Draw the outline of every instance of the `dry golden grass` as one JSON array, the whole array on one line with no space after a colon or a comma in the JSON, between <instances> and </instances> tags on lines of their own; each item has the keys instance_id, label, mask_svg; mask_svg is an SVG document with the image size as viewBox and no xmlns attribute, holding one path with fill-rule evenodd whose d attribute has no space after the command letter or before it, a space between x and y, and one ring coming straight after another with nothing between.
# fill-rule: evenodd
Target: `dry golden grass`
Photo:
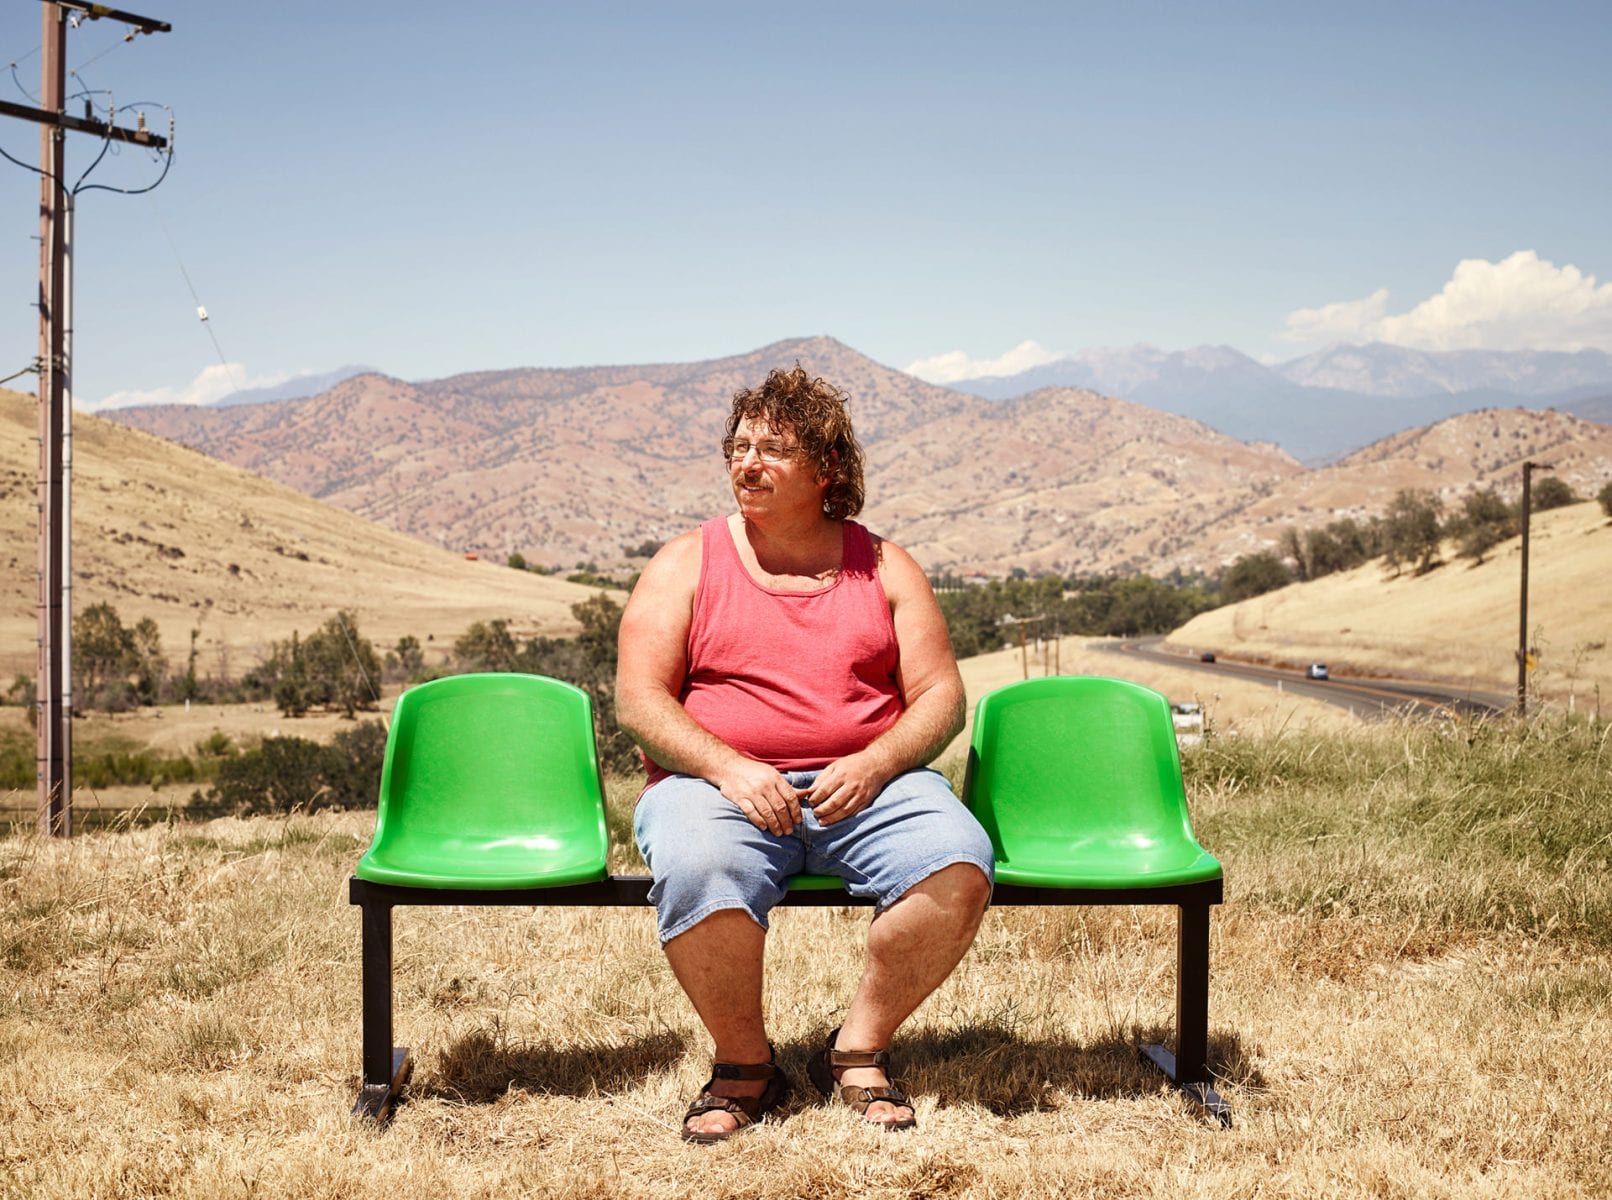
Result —
<instances>
[{"instance_id":1,"label":"dry golden grass","mask_svg":"<svg viewBox=\"0 0 1612 1200\"><path fill-rule=\"evenodd\" d=\"M1520 580L1520 539L1513 537L1480 566L1456 557L1448 546L1445 564L1422 576L1388 577L1379 561L1202 614L1171 635L1171 643L1183 646L1212 646L1225 655L1291 666L1325 660L1335 673L1442 679L1504 694L1515 688ZM1594 502L1534 514L1531 526L1529 618L1531 641L1542 653L1529 690L1564 706L1593 709L1597 687L1612 713L1612 623L1609 619L1608 580L1612 580L1612 525Z\"/></svg>"},{"instance_id":2,"label":"dry golden grass","mask_svg":"<svg viewBox=\"0 0 1612 1200\"><path fill-rule=\"evenodd\" d=\"M1194 1114L1136 1060L1133 1042L1166 1034L1172 1022L1173 916L1154 909L993 910L966 963L904 1030L894 1049L918 1100L918 1131L884 1137L801 1094L761 1130L714 1149L681 1145L676 1121L707 1072L706 1040L660 957L647 910L400 910L397 919L397 1030L418 1058L409 1099L385 1131L347 1116L358 1083L358 929L343 883L370 834L370 813L182 824L48 842L29 835L0 842L0 1195L23 1197L437 1196L788 1197L1188 1196L1599 1197L1612 1176L1612 1073L1606 1065L1609 883L1604 730L1531 735L1384 725L1349 734L1236 740L1193 761L1192 794L1198 832L1227 863L1228 899L1214 921L1210 1055L1237 1121L1224 1132ZM864 910L780 910L771 939L767 1005L783 1063L794 1075L844 1008L867 918ZM1526 811L1442 828L1417 816L1474 795ZM1565 812L1579 822L1579 844L1544 853L1528 838Z\"/></svg>"},{"instance_id":3,"label":"dry golden grass","mask_svg":"<svg viewBox=\"0 0 1612 1200\"><path fill-rule=\"evenodd\" d=\"M578 628L569 606L596 593L593 589L449 553L178 445L92 416L78 415L74 424L74 611L110 602L128 627L147 616L158 624L166 657L182 671L192 629L198 630L199 674L237 678L267 653L271 642L314 631L339 607L356 612L360 631L383 652L404 635L416 636L434 665L472 621L505 618L519 636L574 634ZM38 460L33 400L0 388L0 687L37 666L37 508L34 502Z\"/></svg>"}]
</instances>

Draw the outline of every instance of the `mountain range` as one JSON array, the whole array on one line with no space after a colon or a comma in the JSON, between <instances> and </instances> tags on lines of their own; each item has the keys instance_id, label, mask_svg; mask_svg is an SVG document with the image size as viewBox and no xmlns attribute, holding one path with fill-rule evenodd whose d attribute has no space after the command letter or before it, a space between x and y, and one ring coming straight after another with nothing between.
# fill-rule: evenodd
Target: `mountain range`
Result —
<instances>
[{"instance_id":1,"label":"mountain range","mask_svg":"<svg viewBox=\"0 0 1612 1200\"><path fill-rule=\"evenodd\" d=\"M869 503L863 521L906 546L931 571L1216 571L1241 554L1275 544L1283 528L1381 512L1400 487L1426 487L1452 502L1477 485L1516 491L1521 461L1546 458L1583 495L1612 477L1612 429L1566 413L1517 407L1461 414L1395 434L1321 468L1308 468L1269 439L1242 440L1195 418L1083 388L1048 387L997 401L934 385L875 362L832 338L814 336L708 362L483 372L413 383L375 374L358 375L310 398L217 408L166 406L115 410L106 416L176 441L394 529L450 549L499 559L517 551L529 561L569 569L587 562L607 570L641 561L641 551L732 505L718 447L732 392L796 362L847 390L866 454ZM1403 399L1383 398L1384 409L1406 407ZM1247 370L1228 355L1225 370Z\"/></svg>"},{"instance_id":2,"label":"mountain range","mask_svg":"<svg viewBox=\"0 0 1612 1200\"><path fill-rule=\"evenodd\" d=\"M1205 346L1170 353L1148 346L1097 349L1008 376L987 376L947 385L989 399L1005 399L1048 386L1087 388L1202 421L1239 439L1273 441L1307 464L1328 462L1385 436L1460 413L1495 407L1555 408L1593 421L1612 421L1612 355L1599 351L1421 351L1380 343L1362 346L1338 345L1281 364L1265 365L1228 346Z\"/></svg>"}]
</instances>

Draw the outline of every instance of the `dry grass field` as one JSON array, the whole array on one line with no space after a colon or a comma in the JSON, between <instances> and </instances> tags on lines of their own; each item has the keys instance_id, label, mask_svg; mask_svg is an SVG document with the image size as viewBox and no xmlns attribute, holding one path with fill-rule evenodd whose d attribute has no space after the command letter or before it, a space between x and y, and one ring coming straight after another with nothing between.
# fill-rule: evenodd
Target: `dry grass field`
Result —
<instances>
[{"instance_id":1,"label":"dry grass field","mask_svg":"<svg viewBox=\"0 0 1612 1200\"><path fill-rule=\"evenodd\" d=\"M343 885L373 826L368 812L168 824L52 842L26 835L0 839L0 1195L19 1198L174 1197L712 1197L1603 1197L1612 1174L1612 1067L1603 1051L1612 1032L1612 821L1604 800L1612 754L1606 725L1550 719L1529 724L1392 725L1213 739L1187 759L1198 836L1225 861L1229 895L1214 919L1210 1059L1236 1115L1229 1131L1199 1117L1136 1061L1134 1042L1167 1035L1172 1021L1172 915L1151 909L992 910L969 958L899 1036L894 1050L918 1101L918 1130L882 1136L801 1093L759 1131L713 1149L680 1144L676 1122L706 1073L708 1046L657 950L650 913L625 910L401 910L397 921L397 1029L418 1058L408 1101L384 1131L350 1118L358 1065L358 924ZM866 910L797 910L776 914L767 999L781 1060L796 1077L849 996ZM620 825L632 787L615 786L611 801Z\"/></svg>"},{"instance_id":2,"label":"dry grass field","mask_svg":"<svg viewBox=\"0 0 1612 1200\"><path fill-rule=\"evenodd\" d=\"M127 627L148 616L158 624L166 657L182 671L192 629L198 630L199 674L237 678L267 653L271 642L317 629L339 607L356 613L360 630L382 653L404 635L417 637L433 664L473 621L506 618L518 636L575 634L578 627L569 606L596 593L594 589L452 554L154 436L81 413L74 425L74 612L104 601L113 604ZM33 399L0 388L0 687L35 667L37 628L37 437Z\"/></svg>"},{"instance_id":3,"label":"dry grass field","mask_svg":"<svg viewBox=\"0 0 1612 1200\"><path fill-rule=\"evenodd\" d=\"M1434 678L1469 684L1478 690L1505 693L1515 688L1520 580L1520 538L1500 544L1481 566L1456 557L1448 546L1444 564L1421 576L1388 577L1379 561L1202 614L1170 636L1173 645L1215 648L1221 655L1290 666L1325 660L1336 674ZM1612 715L1612 616L1608 581L1612 579L1612 526L1596 503L1587 502L1535 514L1531 523L1529 629L1539 660L1529 691L1572 710L1593 709L1598 687L1607 712Z\"/></svg>"}]
</instances>

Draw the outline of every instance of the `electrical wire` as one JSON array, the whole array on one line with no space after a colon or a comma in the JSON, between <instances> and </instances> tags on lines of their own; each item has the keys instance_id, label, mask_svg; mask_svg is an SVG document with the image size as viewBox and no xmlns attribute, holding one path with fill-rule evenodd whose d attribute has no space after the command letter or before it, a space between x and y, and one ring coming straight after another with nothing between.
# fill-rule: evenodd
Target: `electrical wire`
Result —
<instances>
[{"instance_id":1,"label":"electrical wire","mask_svg":"<svg viewBox=\"0 0 1612 1200\"><path fill-rule=\"evenodd\" d=\"M210 322L203 305L185 266L165 221L158 211L158 223L173 253L179 270L196 305L198 314L215 349L217 355L235 392L242 391L241 387L235 376L233 368L223 351Z\"/></svg>"},{"instance_id":2,"label":"electrical wire","mask_svg":"<svg viewBox=\"0 0 1612 1200\"><path fill-rule=\"evenodd\" d=\"M25 87L17 73L17 68L21 60L14 60L8 65L14 83L20 93L32 103L37 104L39 99ZM39 52L37 46L30 54ZM25 60L30 55L24 55Z\"/></svg>"},{"instance_id":3,"label":"electrical wire","mask_svg":"<svg viewBox=\"0 0 1612 1200\"><path fill-rule=\"evenodd\" d=\"M108 134L100 154L79 179L72 189L73 195L92 190L102 190L127 195L137 195L152 191L162 183L172 166L174 157L174 116L171 108L154 101L143 101L109 109L112 118L119 110L140 109L146 107L160 107L169 114L169 133L165 151L155 151L163 157L163 168L157 179L144 188L122 188L109 185L85 184L84 181L100 162L113 143L109 132L114 121L108 120Z\"/></svg>"},{"instance_id":4,"label":"electrical wire","mask_svg":"<svg viewBox=\"0 0 1612 1200\"><path fill-rule=\"evenodd\" d=\"M48 172L39 167L16 158L8 153L4 148L0 146L0 156L16 165L40 175L48 178L53 176Z\"/></svg>"},{"instance_id":5,"label":"electrical wire","mask_svg":"<svg viewBox=\"0 0 1612 1200\"><path fill-rule=\"evenodd\" d=\"M39 368L37 364L33 364L12 374L0 379L0 384L7 383L14 379L26 374L38 374Z\"/></svg>"},{"instance_id":6,"label":"electrical wire","mask_svg":"<svg viewBox=\"0 0 1612 1200\"><path fill-rule=\"evenodd\" d=\"M379 706L381 698L378 690L371 681L359 655L352 635L349 631L339 609L335 618L342 631L355 665L369 692L375 703ZM383 726L387 723L383 719Z\"/></svg>"}]
</instances>

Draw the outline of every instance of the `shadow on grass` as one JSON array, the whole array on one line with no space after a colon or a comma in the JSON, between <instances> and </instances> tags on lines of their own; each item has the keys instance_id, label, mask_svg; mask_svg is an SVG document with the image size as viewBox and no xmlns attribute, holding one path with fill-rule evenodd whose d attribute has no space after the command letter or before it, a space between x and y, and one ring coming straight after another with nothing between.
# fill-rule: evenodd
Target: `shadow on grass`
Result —
<instances>
[{"instance_id":1,"label":"shadow on grass","mask_svg":"<svg viewBox=\"0 0 1612 1200\"><path fill-rule=\"evenodd\" d=\"M617 1045L564 1045L507 1041L485 1030L469 1033L447 1046L435 1063L416 1071L409 1089L416 1097L431 1097L464 1104L490 1104L512 1091L585 1097L598 1091L623 1091L637 1086L646 1075L669 1068L684 1056L686 1049L683 1040L666 1032Z\"/></svg>"},{"instance_id":2,"label":"shadow on grass","mask_svg":"<svg viewBox=\"0 0 1612 1200\"><path fill-rule=\"evenodd\" d=\"M1085 1040L1054 1038L1027 1039L1005 1027L985 1024L941 1032L916 1031L908 1035L898 1034L892 1049L897 1076L914 1097L934 1095L942 1107L976 1105L1000 1117L1011 1117L1064 1106L1070 1095L1093 1100L1135 1098L1154 1094L1168 1083L1158 1071L1139 1057L1142 1043L1173 1045L1173 1030L1165 1026L1142 1027L1127 1035ZM1210 1037L1209 1066L1214 1078L1257 1089L1264 1083L1236 1033ZM790 1054L780 1045L780 1061L803 1077L805 1061L827 1040L826 1028L818 1039ZM816 1096L808 1088L807 1101Z\"/></svg>"},{"instance_id":3,"label":"shadow on grass","mask_svg":"<svg viewBox=\"0 0 1612 1200\"><path fill-rule=\"evenodd\" d=\"M1173 1030L1163 1026L1139 1027L1130 1037L1112 1036L1092 1040L1026 1039L1002 1026L978 1025L941 1033L919 1031L897 1037L894 1047L896 1074L914 1097L935 1096L944 1107L976 1105L1002 1118L1063 1107L1071 1096L1093 1100L1137 1098L1154 1094L1167 1085L1162 1075L1138 1057L1141 1043L1172 1044ZM617 1045L565 1045L503 1042L497 1032L470 1032L448 1046L434 1064L415 1073L410 1093L467 1105L493 1104L511 1092L576 1096L632 1090L651 1074L671 1069L689 1054L690 1046L677 1035L662 1033ZM777 1059L797 1085L782 1111L793 1113L820 1101L807 1080L806 1062L826 1041L827 1028L814 1036L777 1042ZM1265 1083L1237 1034L1210 1037L1210 1073L1241 1088L1261 1089Z\"/></svg>"}]
</instances>

